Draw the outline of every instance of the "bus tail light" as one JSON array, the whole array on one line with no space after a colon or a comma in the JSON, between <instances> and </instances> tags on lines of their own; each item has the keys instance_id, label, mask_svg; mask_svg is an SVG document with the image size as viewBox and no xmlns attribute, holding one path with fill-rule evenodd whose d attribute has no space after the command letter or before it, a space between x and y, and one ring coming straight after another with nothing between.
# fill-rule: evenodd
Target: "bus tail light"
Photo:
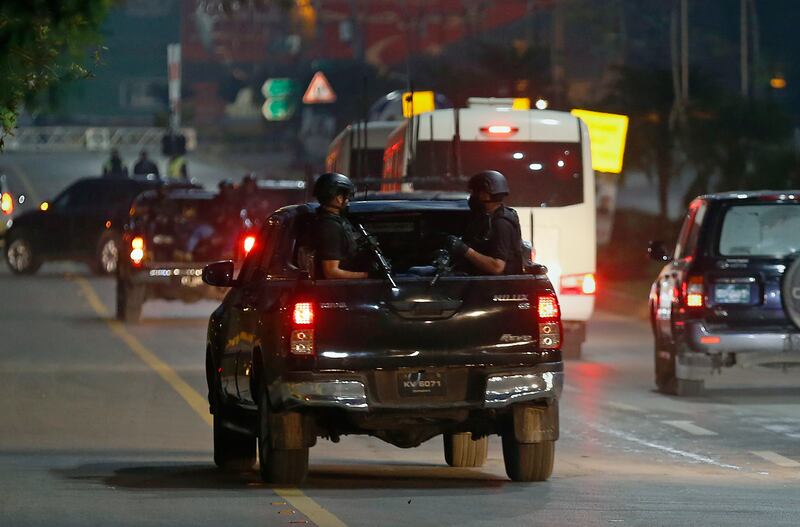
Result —
<instances>
[{"instance_id":1,"label":"bus tail light","mask_svg":"<svg viewBox=\"0 0 800 527\"><path fill-rule=\"evenodd\" d=\"M245 257L252 250L255 245L256 241L256 237L252 235L249 235L243 238L242 247L244 251Z\"/></svg>"},{"instance_id":2,"label":"bus tail light","mask_svg":"<svg viewBox=\"0 0 800 527\"><path fill-rule=\"evenodd\" d=\"M140 266L144 258L144 241L141 236L137 236L132 239L131 243L131 247L130 258L134 266Z\"/></svg>"},{"instance_id":3,"label":"bus tail light","mask_svg":"<svg viewBox=\"0 0 800 527\"><path fill-rule=\"evenodd\" d=\"M492 125L480 128L480 132L485 135L492 137L510 137L516 134L519 130L519 128L506 125Z\"/></svg>"},{"instance_id":4,"label":"bus tail light","mask_svg":"<svg viewBox=\"0 0 800 527\"><path fill-rule=\"evenodd\" d=\"M289 347L290 353L296 355L314 355L314 336L315 314L314 304L310 302L298 302L293 305L291 313L291 331Z\"/></svg>"},{"instance_id":5,"label":"bus tail light","mask_svg":"<svg viewBox=\"0 0 800 527\"><path fill-rule=\"evenodd\" d=\"M597 285L596 278L594 273L584 273L586 274L572 275L566 275L561 277L560 282L560 293L568 295L593 295L596 293Z\"/></svg>"},{"instance_id":6,"label":"bus tail light","mask_svg":"<svg viewBox=\"0 0 800 527\"><path fill-rule=\"evenodd\" d=\"M686 307L693 308L702 308L704 305L704 281L702 276L691 276L683 284L683 294Z\"/></svg>"},{"instance_id":7,"label":"bus tail light","mask_svg":"<svg viewBox=\"0 0 800 527\"><path fill-rule=\"evenodd\" d=\"M3 192L0 198L0 210L4 215L8 215L12 214L14 209L14 205L13 198L11 194L7 192Z\"/></svg>"},{"instance_id":8,"label":"bus tail light","mask_svg":"<svg viewBox=\"0 0 800 527\"><path fill-rule=\"evenodd\" d=\"M560 311L557 298L553 293L544 295L538 297L537 302L537 309L539 340L539 348L547 350L553 350L561 348L561 330Z\"/></svg>"}]
</instances>

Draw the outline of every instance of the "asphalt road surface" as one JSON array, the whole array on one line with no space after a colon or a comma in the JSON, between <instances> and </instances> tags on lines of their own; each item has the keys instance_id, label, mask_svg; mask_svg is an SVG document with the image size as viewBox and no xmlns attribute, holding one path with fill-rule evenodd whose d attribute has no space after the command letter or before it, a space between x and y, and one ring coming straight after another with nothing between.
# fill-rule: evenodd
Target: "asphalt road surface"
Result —
<instances>
[{"instance_id":1,"label":"asphalt road surface","mask_svg":"<svg viewBox=\"0 0 800 527\"><path fill-rule=\"evenodd\" d=\"M146 304L142 323L125 327L112 320L113 280L95 278L78 264L48 264L34 277L15 277L0 265L0 525L172 525L345 526L718 525L799 525L800 513L800 374L739 369L714 380L703 397L679 399L653 393L651 341L646 323L599 311L590 325L584 360L568 362L554 475L548 483L514 484L504 476L499 438L492 437L488 462L482 469L455 469L445 466L440 438L406 451L362 436L344 437L337 445L321 439L311 451L310 479L300 489L273 488L260 484L255 473L225 475L215 471L211 458L211 430L204 397L204 332L213 303L183 304L159 301ZM67 184L68 173L34 172L31 160L4 154L0 167L29 192L48 197Z\"/></svg>"}]
</instances>

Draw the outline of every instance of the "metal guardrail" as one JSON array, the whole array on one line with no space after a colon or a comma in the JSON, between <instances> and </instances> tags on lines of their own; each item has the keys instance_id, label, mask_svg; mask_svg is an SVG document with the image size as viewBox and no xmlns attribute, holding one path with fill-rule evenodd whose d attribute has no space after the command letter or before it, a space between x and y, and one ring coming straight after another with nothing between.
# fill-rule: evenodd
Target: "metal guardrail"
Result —
<instances>
[{"instance_id":1,"label":"metal guardrail","mask_svg":"<svg viewBox=\"0 0 800 527\"><path fill-rule=\"evenodd\" d=\"M13 135L9 135L4 138L6 151L77 151L81 150L104 151L114 147L161 147L161 139L167 132L166 128L154 127L91 127L69 126L39 126L35 127L21 127L14 130ZM182 128L181 133L185 135L187 150L195 150L197 145L197 136L195 128Z\"/></svg>"}]
</instances>

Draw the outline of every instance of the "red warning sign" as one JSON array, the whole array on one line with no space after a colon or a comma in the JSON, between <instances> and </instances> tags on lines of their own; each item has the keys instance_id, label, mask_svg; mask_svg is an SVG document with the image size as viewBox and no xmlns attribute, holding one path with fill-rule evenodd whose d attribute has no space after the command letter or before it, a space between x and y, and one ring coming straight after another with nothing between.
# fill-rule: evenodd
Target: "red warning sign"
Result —
<instances>
[{"instance_id":1,"label":"red warning sign","mask_svg":"<svg viewBox=\"0 0 800 527\"><path fill-rule=\"evenodd\" d=\"M332 103L336 101L337 97L325 75L321 71L317 71L313 77L302 99L303 103L307 104Z\"/></svg>"}]
</instances>

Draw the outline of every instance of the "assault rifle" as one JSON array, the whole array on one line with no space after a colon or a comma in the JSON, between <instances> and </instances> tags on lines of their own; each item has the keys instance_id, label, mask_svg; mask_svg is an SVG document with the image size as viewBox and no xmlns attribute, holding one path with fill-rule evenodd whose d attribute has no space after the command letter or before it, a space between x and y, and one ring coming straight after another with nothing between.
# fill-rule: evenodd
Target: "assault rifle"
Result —
<instances>
[{"instance_id":1,"label":"assault rifle","mask_svg":"<svg viewBox=\"0 0 800 527\"><path fill-rule=\"evenodd\" d=\"M380 249L377 239L369 234L363 225L364 224L356 223L355 226L362 237L361 242L362 246L368 250L374 258L380 272L384 275L391 285L393 290L398 290L398 287L391 274L392 270L391 265Z\"/></svg>"}]
</instances>

